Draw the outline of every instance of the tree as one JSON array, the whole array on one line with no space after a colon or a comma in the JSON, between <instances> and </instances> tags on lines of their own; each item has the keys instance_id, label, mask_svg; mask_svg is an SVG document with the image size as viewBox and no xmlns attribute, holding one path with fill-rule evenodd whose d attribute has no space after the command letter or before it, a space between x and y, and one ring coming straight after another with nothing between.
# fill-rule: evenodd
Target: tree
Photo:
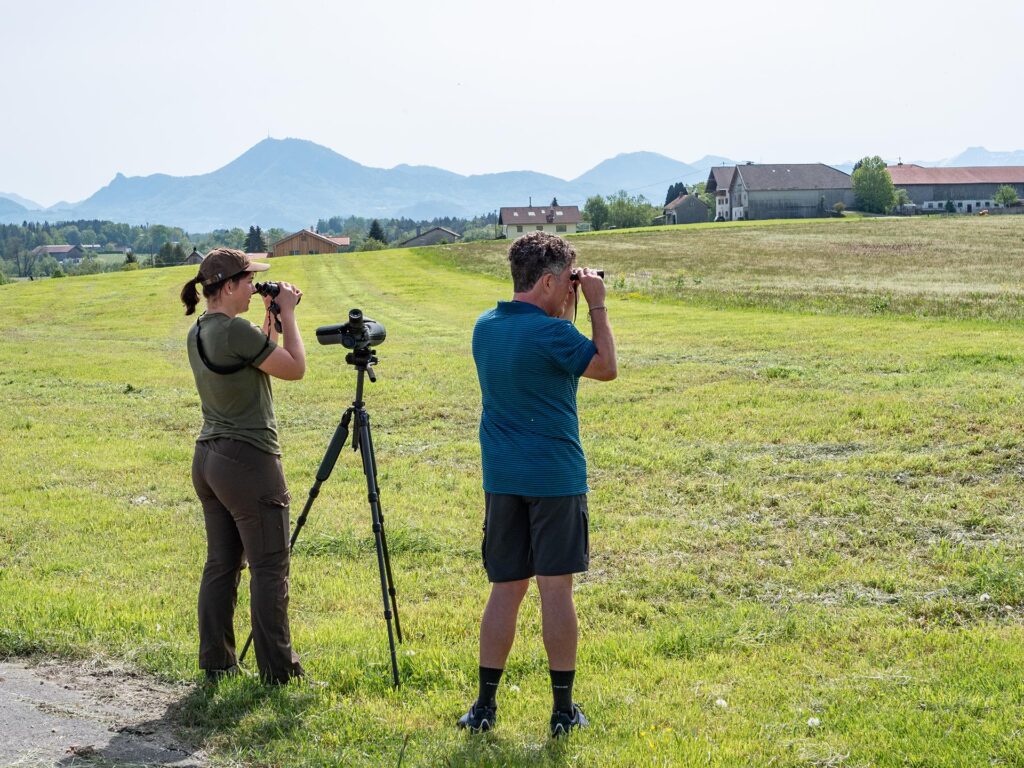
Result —
<instances>
[{"instance_id":1,"label":"tree","mask_svg":"<svg viewBox=\"0 0 1024 768\"><path fill-rule=\"evenodd\" d=\"M666 194L665 205L667 205L681 195L687 194L687 190L685 184L681 182L679 182L669 186Z\"/></svg>"},{"instance_id":2,"label":"tree","mask_svg":"<svg viewBox=\"0 0 1024 768\"><path fill-rule=\"evenodd\" d=\"M126 266L132 264L138 264L137 258L135 256L133 252L129 250L126 254L124 264Z\"/></svg>"},{"instance_id":3,"label":"tree","mask_svg":"<svg viewBox=\"0 0 1024 768\"><path fill-rule=\"evenodd\" d=\"M557 197L553 197L550 208L551 207L559 207L559 204L557 200Z\"/></svg>"},{"instance_id":4,"label":"tree","mask_svg":"<svg viewBox=\"0 0 1024 768\"><path fill-rule=\"evenodd\" d=\"M244 250L249 253L264 253L268 251L267 243L259 226L250 226L249 231L246 237L244 245Z\"/></svg>"},{"instance_id":5,"label":"tree","mask_svg":"<svg viewBox=\"0 0 1024 768\"><path fill-rule=\"evenodd\" d=\"M174 266L177 263L175 259L174 246L171 242L165 242L160 247L153 259L153 266L158 267Z\"/></svg>"},{"instance_id":6,"label":"tree","mask_svg":"<svg viewBox=\"0 0 1024 768\"><path fill-rule=\"evenodd\" d=\"M852 177L853 191L860 209L870 212L881 213L887 213L892 209L895 199L895 194L892 180L885 163L880 156L863 157L855 167Z\"/></svg>"},{"instance_id":7,"label":"tree","mask_svg":"<svg viewBox=\"0 0 1024 768\"><path fill-rule=\"evenodd\" d=\"M702 181L694 185L691 189L690 194L695 195L707 206L710 220L715 217L716 207L716 202L715 195L706 191L706 182Z\"/></svg>"},{"instance_id":8,"label":"tree","mask_svg":"<svg viewBox=\"0 0 1024 768\"><path fill-rule=\"evenodd\" d=\"M902 215L905 206L910 204L911 200L909 194L906 189L900 188L894 190L894 205Z\"/></svg>"},{"instance_id":9,"label":"tree","mask_svg":"<svg viewBox=\"0 0 1024 768\"><path fill-rule=\"evenodd\" d=\"M654 218L659 215L660 211L649 203L643 195L631 196L623 189L607 198L608 216L608 225L621 228L649 226Z\"/></svg>"},{"instance_id":10,"label":"tree","mask_svg":"<svg viewBox=\"0 0 1024 768\"><path fill-rule=\"evenodd\" d=\"M604 199L600 196L595 195L586 200L583 211L583 218L591 223L593 230L600 230L607 224L608 218L608 207Z\"/></svg>"},{"instance_id":11,"label":"tree","mask_svg":"<svg viewBox=\"0 0 1024 768\"><path fill-rule=\"evenodd\" d=\"M997 190L993 198L994 203L1004 206L1010 206L1016 204L1019 199L1015 189L1009 185L1002 185Z\"/></svg>"},{"instance_id":12,"label":"tree","mask_svg":"<svg viewBox=\"0 0 1024 768\"><path fill-rule=\"evenodd\" d=\"M387 237L382 226L378 220L374 219L371 224L367 234L367 240L375 240L381 243L387 244Z\"/></svg>"},{"instance_id":13,"label":"tree","mask_svg":"<svg viewBox=\"0 0 1024 768\"><path fill-rule=\"evenodd\" d=\"M952 200L948 199L945 205L945 212L950 213L956 213L956 207Z\"/></svg>"}]
</instances>

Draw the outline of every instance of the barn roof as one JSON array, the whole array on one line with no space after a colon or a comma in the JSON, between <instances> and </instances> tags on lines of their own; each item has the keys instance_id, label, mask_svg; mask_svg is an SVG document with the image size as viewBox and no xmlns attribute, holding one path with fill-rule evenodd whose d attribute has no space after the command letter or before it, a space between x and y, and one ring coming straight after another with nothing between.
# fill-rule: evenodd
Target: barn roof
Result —
<instances>
[{"instance_id":1,"label":"barn roof","mask_svg":"<svg viewBox=\"0 0 1024 768\"><path fill-rule=\"evenodd\" d=\"M778 191L832 189L852 189L852 181L849 175L829 166L819 163L812 164L748 164L735 167L748 191Z\"/></svg>"},{"instance_id":2,"label":"barn roof","mask_svg":"<svg viewBox=\"0 0 1024 768\"><path fill-rule=\"evenodd\" d=\"M1024 184L1024 166L958 167L926 167L910 164L902 164L888 167L894 186L923 184Z\"/></svg>"},{"instance_id":3,"label":"barn roof","mask_svg":"<svg viewBox=\"0 0 1024 768\"><path fill-rule=\"evenodd\" d=\"M711 192L715 192L719 190L728 190L731 184L736 170L736 166L723 166L711 168L705 191Z\"/></svg>"}]
</instances>

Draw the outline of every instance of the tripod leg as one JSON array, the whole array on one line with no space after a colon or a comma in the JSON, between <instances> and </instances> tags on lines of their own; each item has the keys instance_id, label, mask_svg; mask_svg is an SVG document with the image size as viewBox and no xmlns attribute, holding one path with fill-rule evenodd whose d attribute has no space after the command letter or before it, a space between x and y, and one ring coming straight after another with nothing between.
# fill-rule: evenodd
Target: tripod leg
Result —
<instances>
[{"instance_id":1,"label":"tripod leg","mask_svg":"<svg viewBox=\"0 0 1024 768\"><path fill-rule=\"evenodd\" d=\"M345 412L337 427L316 474L316 479L309 492L303 509L296 522L295 528L290 538L289 551L293 549L300 532L305 523L312 505L319 494L320 486L328 479L347 440L349 431L349 425L355 408L350 407ZM254 633L250 632L238 660L240 664L244 659L252 642Z\"/></svg>"},{"instance_id":2,"label":"tripod leg","mask_svg":"<svg viewBox=\"0 0 1024 768\"><path fill-rule=\"evenodd\" d=\"M388 573L385 567L383 529L378 501L379 497L375 475L375 463L370 435L368 415L364 409L357 409L356 414L356 429L366 482L371 513L381 587L385 621L386 621L392 669L393 684L396 688L400 685L395 644L395 639L392 627L392 606L389 600Z\"/></svg>"},{"instance_id":3,"label":"tripod leg","mask_svg":"<svg viewBox=\"0 0 1024 768\"><path fill-rule=\"evenodd\" d=\"M403 642L402 634L397 603L397 595L391 567L384 523L384 518L380 502L380 489L377 480L377 470L368 414L364 413L366 428L367 441L369 446L369 457L372 473L373 486L377 497L378 515L381 530L380 534L387 586L395 625L395 630L398 642Z\"/></svg>"}]
</instances>

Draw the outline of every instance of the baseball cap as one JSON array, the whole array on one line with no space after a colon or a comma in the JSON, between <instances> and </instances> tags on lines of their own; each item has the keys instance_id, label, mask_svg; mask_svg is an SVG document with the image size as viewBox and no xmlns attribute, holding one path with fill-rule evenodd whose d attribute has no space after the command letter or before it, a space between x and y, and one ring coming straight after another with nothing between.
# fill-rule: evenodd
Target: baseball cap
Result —
<instances>
[{"instance_id":1,"label":"baseball cap","mask_svg":"<svg viewBox=\"0 0 1024 768\"><path fill-rule=\"evenodd\" d=\"M204 257L199 269L198 276L204 285L210 285L246 272L258 272L268 270L271 266L265 263L252 261L244 252L235 249L219 248L211 251Z\"/></svg>"}]
</instances>

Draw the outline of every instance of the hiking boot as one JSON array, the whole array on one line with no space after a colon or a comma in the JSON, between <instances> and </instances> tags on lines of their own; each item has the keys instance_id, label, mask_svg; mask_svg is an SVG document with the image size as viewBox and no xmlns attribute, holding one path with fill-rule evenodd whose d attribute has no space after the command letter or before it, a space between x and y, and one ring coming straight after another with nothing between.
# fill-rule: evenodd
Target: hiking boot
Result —
<instances>
[{"instance_id":1,"label":"hiking boot","mask_svg":"<svg viewBox=\"0 0 1024 768\"><path fill-rule=\"evenodd\" d=\"M550 732L552 737L555 738L567 735L574 729L580 729L588 727L589 722L584 714L578 705L574 703L571 712L556 711L552 713L550 724Z\"/></svg>"},{"instance_id":2,"label":"hiking boot","mask_svg":"<svg viewBox=\"0 0 1024 768\"><path fill-rule=\"evenodd\" d=\"M496 722L496 706L487 706L481 705L477 702L472 705L467 713L460 718L456 723L459 728L467 729L472 733L481 733L486 732L493 728Z\"/></svg>"},{"instance_id":3,"label":"hiking boot","mask_svg":"<svg viewBox=\"0 0 1024 768\"><path fill-rule=\"evenodd\" d=\"M205 678L208 683L214 683L219 681L224 678L238 676L241 672L240 668L236 665L229 666L231 667L220 669L205 669Z\"/></svg>"}]
</instances>

